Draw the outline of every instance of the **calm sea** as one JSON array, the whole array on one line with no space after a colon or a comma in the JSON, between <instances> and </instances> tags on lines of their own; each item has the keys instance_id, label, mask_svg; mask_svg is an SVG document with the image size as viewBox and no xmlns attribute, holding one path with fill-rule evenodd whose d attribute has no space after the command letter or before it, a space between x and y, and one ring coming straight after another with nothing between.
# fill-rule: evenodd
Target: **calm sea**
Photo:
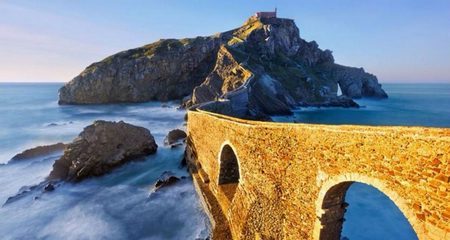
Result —
<instances>
[{"instance_id":1,"label":"calm sea","mask_svg":"<svg viewBox=\"0 0 450 240\"><path fill-rule=\"evenodd\" d=\"M355 101L363 107L358 109L350 108L346 109L340 108L304 108L295 111L295 115L288 117L281 116L275 117L276 121L294 121L308 123L333 124L349 124L372 125L388 125L446 127L450 127L450 84L384 84L383 87L388 94L390 98L381 100L361 99Z\"/></svg>"},{"instance_id":2,"label":"calm sea","mask_svg":"<svg viewBox=\"0 0 450 240\"><path fill-rule=\"evenodd\" d=\"M190 180L171 188L157 196L149 198L150 187L164 171L171 171L179 176L189 176L185 169L178 167L184 149L170 149L163 146L163 140L168 131L175 128L183 128L184 111L177 110L175 103L163 108L160 103L77 106L59 106L57 92L63 84L24 84L0 83L0 164L0 195L0 205L23 189L43 181L50 171L53 163L60 155L45 157L13 164L6 164L12 156L28 148L62 141L69 142L86 126L98 119L124 121L150 129L160 147L156 155L150 156L144 161L130 163L103 177L87 180L75 185L64 184L51 193L45 194L34 190L15 201L0 208L0 236L4 239L186 239L205 238L209 232L209 225ZM275 116L276 121L293 121L310 123L425 126L438 127L450 127L450 84L384 84L390 99L380 101L363 99L357 102L364 107L359 109L325 108L301 108L292 116ZM343 235L351 239L415 239L414 232L395 205L382 193L364 184L354 184L348 192L346 201L350 203L344 226Z\"/></svg>"}]
</instances>

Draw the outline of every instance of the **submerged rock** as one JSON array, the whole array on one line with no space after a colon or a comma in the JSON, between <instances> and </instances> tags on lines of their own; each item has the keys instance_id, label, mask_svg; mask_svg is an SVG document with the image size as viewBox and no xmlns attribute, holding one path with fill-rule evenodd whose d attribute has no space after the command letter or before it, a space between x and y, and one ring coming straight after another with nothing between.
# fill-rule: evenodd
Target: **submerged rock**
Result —
<instances>
[{"instance_id":1,"label":"submerged rock","mask_svg":"<svg viewBox=\"0 0 450 240\"><path fill-rule=\"evenodd\" d=\"M187 135L183 130L179 129L175 129L170 131L164 140L164 144L172 146L172 145L176 145L179 143L180 143L186 139Z\"/></svg>"},{"instance_id":2,"label":"submerged rock","mask_svg":"<svg viewBox=\"0 0 450 240\"><path fill-rule=\"evenodd\" d=\"M34 200L38 200L42 194L44 194L48 192L54 191L55 189L58 185L58 183L46 181L43 181L38 184L30 186L22 186L16 194L12 196L8 197L8 198L2 206L5 206L9 204L13 203L30 195L31 194L35 194L37 195L33 197Z\"/></svg>"},{"instance_id":3,"label":"submerged rock","mask_svg":"<svg viewBox=\"0 0 450 240\"><path fill-rule=\"evenodd\" d=\"M60 179L70 181L78 181L93 176L99 176L104 174L128 161L147 155L155 153L157 149L157 145L149 130L123 122L96 121L91 125L86 127L72 143L68 144L63 156L54 163L52 171L49 176L49 179Z\"/></svg>"},{"instance_id":4,"label":"submerged rock","mask_svg":"<svg viewBox=\"0 0 450 240\"><path fill-rule=\"evenodd\" d=\"M16 161L29 159L44 156L54 152L61 151L65 150L66 145L63 143L56 143L56 144L40 146L34 148L28 149L14 156L11 160L12 161Z\"/></svg>"},{"instance_id":5,"label":"submerged rock","mask_svg":"<svg viewBox=\"0 0 450 240\"><path fill-rule=\"evenodd\" d=\"M44 126L48 127L52 127L63 126L70 124L73 124L73 121L68 121L70 122L56 123L50 123Z\"/></svg>"},{"instance_id":6,"label":"submerged rock","mask_svg":"<svg viewBox=\"0 0 450 240\"><path fill-rule=\"evenodd\" d=\"M37 194L32 198L35 200L39 200L42 195L43 194L51 192L55 190L60 184L61 183L48 181L43 181L38 184L30 186L22 186L16 194L12 196L8 197L8 198L2 206L6 206L7 205L15 202L28 196L32 194Z\"/></svg>"},{"instance_id":7,"label":"submerged rock","mask_svg":"<svg viewBox=\"0 0 450 240\"><path fill-rule=\"evenodd\" d=\"M8 197L8 198L2 206L4 206L10 204L23 198L27 196L40 186L39 185L38 183L38 185L28 186L23 186L19 189L18 193L13 196ZM41 184L42 186L42 183Z\"/></svg>"}]
</instances>

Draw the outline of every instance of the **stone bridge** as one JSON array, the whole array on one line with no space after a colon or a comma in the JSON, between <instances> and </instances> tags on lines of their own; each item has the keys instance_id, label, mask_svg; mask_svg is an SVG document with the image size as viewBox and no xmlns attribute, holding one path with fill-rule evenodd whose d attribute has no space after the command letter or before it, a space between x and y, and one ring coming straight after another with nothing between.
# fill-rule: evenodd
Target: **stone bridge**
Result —
<instances>
[{"instance_id":1,"label":"stone bridge","mask_svg":"<svg viewBox=\"0 0 450 240\"><path fill-rule=\"evenodd\" d=\"M344 219L346 191L353 182L360 182L373 186L389 197L401 211L409 222L419 239L450 239L450 168L449 164L450 148L450 128L347 126L280 123L249 121L197 110L188 112L188 145L186 156L195 184L210 217L213 227L212 239L339 239Z\"/></svg>"}]
</instances>

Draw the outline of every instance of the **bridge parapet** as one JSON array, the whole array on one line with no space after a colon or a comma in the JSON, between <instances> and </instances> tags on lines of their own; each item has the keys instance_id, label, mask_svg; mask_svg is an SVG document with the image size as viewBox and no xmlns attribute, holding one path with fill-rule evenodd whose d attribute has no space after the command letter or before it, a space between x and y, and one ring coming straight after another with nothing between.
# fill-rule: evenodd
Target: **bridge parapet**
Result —
<instances>
[{"instance_id":1,"label":"bridge parapet","mask_svg":"<svg viewBox=\"0 0 450 240\"><path fill-rule=\"evenodd\" d=\"M442 128L407 127L380 127L364 126L297 124L248 121L202 111L189 111L188 116L188 130L189 140L187 154L188 161L198 169L192 174L200 192L211 192L202 196L211 213L212 222L220 232L216 231L213 237L219 239L339 239L346 205L345 200L346 189L354 182L362 182L373 186L388 196L397 206L405 216L420 239L450 239L450 168L449 164L450 142L450 129Z\"/></svg>"}]
</instances>

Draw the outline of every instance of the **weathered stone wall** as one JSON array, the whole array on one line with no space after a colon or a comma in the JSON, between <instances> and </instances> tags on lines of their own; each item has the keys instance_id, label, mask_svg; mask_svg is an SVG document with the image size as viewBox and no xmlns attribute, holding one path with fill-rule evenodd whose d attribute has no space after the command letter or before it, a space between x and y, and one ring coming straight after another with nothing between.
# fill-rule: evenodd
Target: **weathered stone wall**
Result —
<instances>
[{"instance_id":1,"label":"weathered stone wall","mask_svg":"<svg viewBox=\"0 0 450 240\"><path fill-rule=\"evenodd\" d=\"M226 218L233 239L338 239L344 210L346 206L344 202L345 192L352 182L362 182L373 186L388 196L399 208L408 220L420 239L450 239L450 168L449 164L450 142L450 129L414 127L390 127L344 126L276 123L248 121L200 111L189 111L188 116L188 133L189 137L188 160L197 168L193 177L199 186L212 194L203 194L206 202L219 203L221 216L212 216L217 219ZM218 185L221 149L228 144L233 150L238 160L239 182L230 195L229 185ZM215 204L210 204L209 208L218 208ZM216 227L222 223L214 220ZM217 240L221 235L215 235Z\"/></svg>"}]
</instances>

